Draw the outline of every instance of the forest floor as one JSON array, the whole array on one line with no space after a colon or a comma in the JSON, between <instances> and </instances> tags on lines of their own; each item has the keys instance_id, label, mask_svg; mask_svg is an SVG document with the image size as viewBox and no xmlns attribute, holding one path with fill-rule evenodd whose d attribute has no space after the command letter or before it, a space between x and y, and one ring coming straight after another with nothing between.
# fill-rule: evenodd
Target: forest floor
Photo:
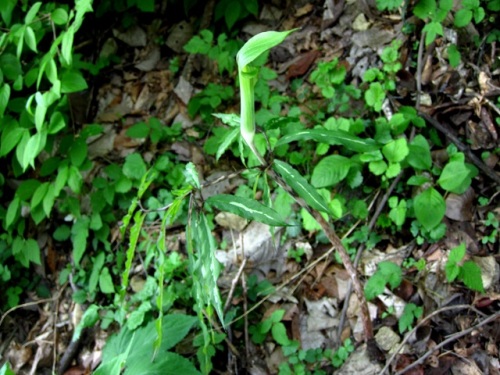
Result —
<instances>
[{"instance_id":1,"label":"forest floor","mask_svg":"<svg viewBox=\"0 0 500 375\"><path fill-rule=\"evenodd\" d=\"M347 72L346 82L357 87L368 68L381 66L381 51L399 39L399 61L403 66L396 76L396 88L387 112L403 104L419 109L440 144L433 147L432 156L437 163L451 143L479 170L465 193L446 195L446 235L436 241L418 240L408 228L395 230L374 225L381 214L391 211L387 201L394 189L407 190L406 179L370 195L368 218L338 233L347 237L362 223L381 237L376 246L359 254L358 277L365 283L381 262L390 261L403 268L403 281L394 291L387 288L368 304L375 339L367 344L358 300L351 290L348 273L341 263L336 262L330 245L318 239L318 230L305 228L297 236L281 230L271 236L266 226L231 216L217 216L214 231L229 250L220 250L216 256L225 265L219 283L223 300L232 295L230 306L245 308L245 324L232 329L214 359L214 373L239 374L278 374L281 364L298 360L305 373L376 374L500 374L499 346L500 340L500 283L498 222L500 218L498 130L500 83L500 66L495 43L484 43L485 36L472 23L458 33L445 25L445 33L426 47L421 34L422 22L410 14L380 12L374 5L362 0L314 1L271 0L260 4L258 16L239 20L234 35L244 41L261 31L300 28L270 53L268 67L279 73L267 82L280 94L303 96L321 91L310 81L312 71L321 63L337 59ZM76 124L102 123L107 131L100 139L88 145L89 156L105 165L105 160L121 160L133 152L140 152L147 161L169 151L181 162L193 161L203 180L210 181L242 168L239 158L224 155L217 164L212 151L208 153L211 129L223 126L217 121L207 129L202 115L191 117L187 110L190 100L211 83L233 86L234 91L216 112L239 113L234 75L218 73L223 61L185 52L183 46L203 29L223 29L213 23L214 2L208 0L199 19L177 19L169 23L155 14L124 31L117 23L102 29L97 50L111 49L121 63L112 64L95 76L86 95L75 95L71 103ZM23 340L2 348L3 356L12 362L18 374L42 374L60 368L62 353L66 351L78 314L71 298L72 288L53 287L54 295L45 302L36 297L8 314L7 323L26 333ZM61 375L88 374L100 360L101 351L111 331L98 328L88 330ZM450 250L464 243L467 259L473 259L481 268L484 293L476 292L462 284L446 282L445 266ZM277 320L284 323L288 337L299 342L303 352L313 360L284 355L283 346L269 337L258 344L249 329L282 309L285 313ZM128 135L127 130L138 122L154 118L167 125L182 124L182 134L172 144L154 145ZM206 197L218 193L232 193L246 181L237 176L207 190ZM351 340L338 368L324 361L324 349L344 347L346 338ZM443 54L455 37L462 48L461 62L453 68ZM182 226L173 227L171 251L185 252ZM401 318L408 303L421 309L412 317L406 330L401 330ZM256 287L271 284L275 292L265 297L249 296ZM299 98L296 105L304 115L311 115L311 105ZM57 327L61 332L57 339L43 339ZM242 242L247 260L242 261L242 248L235 245ZM139 257L132 268L141 268ZM472 40L476 35L480 42L477 47ZM404 33L409 24L415 31ZM250 307L260 314L248 314ZM277 239L286 238L278 247ZM367 245L356 244L356 250ZM290 108L284 103L283 113Z\"/></svg>"}]
</instances>

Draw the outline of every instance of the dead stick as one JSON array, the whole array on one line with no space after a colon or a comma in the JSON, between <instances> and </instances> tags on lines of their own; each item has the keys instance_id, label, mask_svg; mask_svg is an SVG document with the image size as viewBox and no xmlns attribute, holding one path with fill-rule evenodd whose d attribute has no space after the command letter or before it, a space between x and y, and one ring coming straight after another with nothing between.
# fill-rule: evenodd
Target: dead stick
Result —
<instances>
[{"instance_id":1,"label":"dead stick","mask_svg":"<svg viewBox=\"0 0 500 375\"><path fill-rule=\"evenodd\" d=\"M418 328L422 326L428 321L435 316L440 314L446 311L457 310L470 309L481 315L485 316L473 306L464 304L465 305L446 306L434 311L421 320L414 328L407 333L402 341L387 361L385 366L382 370L379 375L383 375L388 369L395 358L401 351L404 346L409 339L414 335Z\"/></svg>"},{"instance_id":2,"label":"dead stick","mask_svg":"<svg viewBox=\"0 0 500 375\"><path fill-rule=\"evenodd\" d=\"M469 334L480 327L493 321L500 318L500 312L498 312L492 315L491 315L480 322L476 325L452 335L447 339L443 341L439 344L435 346L430 349L422 356L416 361L406 367L402 370L396 373L395 375L401 375L420 364L421 364L430 356L436 351L447 345L452 342L460 338Z\"/></svg>"}]
</instances>

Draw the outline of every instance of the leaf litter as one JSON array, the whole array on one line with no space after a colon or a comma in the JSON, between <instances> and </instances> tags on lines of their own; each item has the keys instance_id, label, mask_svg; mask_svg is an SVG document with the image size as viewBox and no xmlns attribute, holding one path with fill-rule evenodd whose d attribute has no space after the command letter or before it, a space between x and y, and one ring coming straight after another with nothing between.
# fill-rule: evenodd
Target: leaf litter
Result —
<instances>
[{"instance_id":1,"label":"leaf litter","mask_svg":"<svg viewBox=\"0 0 500 375\"><path fill-rule=\"evenodd\" d=\"M337 373L342 374L377 374L385 363L393 374L415 364L406 374L465 374L500 373L498 357L498 320L487 326L482 326L428 356L424 362L417 361L449 336L473 326L496 311L499 300L498 234L496 243L480 242L492 231L485 223L486 209L475 204L475 197L485 192L492 195L488 205L499 220L498 199L493 194L486 177L475 186L461 193L449 193L446 198L446 223L449 232L445 240L429 246L406 244L395 234L386 238L387 245L363 252L358 270L361 276L367 278L374 274L379 264L386 261L401 265L409 257L426 260L424 270L412 265L406 266L403 285L393 290L388 288L368 305L376 330L375 341L383 354L377 363L362 340L358 301L355 295L348 297L348 277L344 269L323 255L332 253L308 238L301 238L311 249L306 256L297 260L287 256L288 250L304 247L298 243L287 246L280 245L280 233L266 225L243 221L223 212L216 220L221 238L226 239L229 250L219 250L216 255L225 267L223 278L230 280L242 261L242 254L249 260L243 271L247 276L256 275L258 280L269 280L276 288L276 295L263 301L260 308L265 318L278 308L287 310L284 320L291 337L299 341L303 349L337 348L345 338L354 337L357 347ZM272 64L281 75L277 80L283 82L307 76L316 64L342 55L353 79L360 79L368 68L380 66L380 50L394 40L407 38L400 33L402 19L388 20L375 16L365 2L326 1L286 7L265 4L259 18L241 27L249 36L265 29L303 27L270 55ZM155 117L167 125L183 116L193 126L186 106L197 90L201 78L175 77L165 62L168 55L155 44L155 35L149 35L140 26L122 32L115 28L110 36L125 60L133 61L137 70L117 66L106 82L97 87L95 121L104 124L104 132L89 143L89 154L94 158L122 158L136 150L144 151L142 142L127 136L126 130L137 121ZM466 136L472 150L490 151L498 147L498 136L494 118L499 115L497 106L489 99L494 92L498 95L498 72L491 72L488 67L461 63L453 68L444 57L446 48L458 38L451 30L446 30L443 39L426 47L420 83L428 93L420 93L421 110L447 124L440 131L453 142L455 134ZM50 366L55 323L66 328L57 331L59 343L68 342L77 321L79 307L72 302L70 293L64 293L59 297L57 314L52 313L53 303L40 303L37 323L31 327L24 327L25 335L11 340L2 355L10 360L18 374L41 373L38 369ZM451 248L463 242L473 251L464 255L479 265L485 293L479 295L445 282L445 265ZM63 374L85 374L99 362L106 332L98 329L77 357L77 364ZM253 349L259 360L248 369L260 368L263 373L274 373L285 359L279 347L268 343ZM397 322L408 303L422 301L425 314L449 308L429 318L417 320L415 329L407 336L399 332ZM166 44L184 62L189 62L181 47L194 35L192 23L183 20L168 30ZM397 91L401 101L410 100L415 94L417 78L412 70L405 68L398 75ZM238 185L239 181L203 193L205 199L218 193L231 193ZM498 164L498 157L490 152L484 159L487 168L493 170ZM180 157L192 158L192 154L178 146L166 145ZM198 164L209 176L215 173L203 158L198 158ZM215 81L222 79L214 67L208 77ZM406 43L400 52L403 57L413 54ZM345 323L341 317L343 304L348 305ZM230 283L220 283L224 295ZM433 152L433 157L437 158L444 148ZM150 149L151 153L160 153L166 150ZM391 354L397 357L389 364ZM467 92L472 87L473 99ZM5 324L16 325L11 319ZM392 315L383 315L391 309Z\"/></svg>"}]
</instances>

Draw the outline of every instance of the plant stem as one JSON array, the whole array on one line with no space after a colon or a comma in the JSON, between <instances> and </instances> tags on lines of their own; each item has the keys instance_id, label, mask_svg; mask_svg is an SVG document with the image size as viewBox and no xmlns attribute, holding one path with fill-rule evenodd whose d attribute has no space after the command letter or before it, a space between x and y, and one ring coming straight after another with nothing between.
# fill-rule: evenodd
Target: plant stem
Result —
<instances>
[{"instance_id":1,"label":"plant stem","mask_svg":"<svg viewBox=\"0 0 500 375\"><path fill-rule=\"evenodd\" d=\"M369 342L373 340L373 329L371 321L367 302L365 297L363 288L357 274L357 272L344 246L335 231L319 212L313 209L289 187L281 177L271 169L268 169L267 172L272 179L275 180L278 185L290 194L299 205L303 208L312 216L313 216L320 225L328 239L338 252L345 267L353 283L354 289L360 303L361 315L364 330L365 342Z\"/></svg>"}]
</instances>

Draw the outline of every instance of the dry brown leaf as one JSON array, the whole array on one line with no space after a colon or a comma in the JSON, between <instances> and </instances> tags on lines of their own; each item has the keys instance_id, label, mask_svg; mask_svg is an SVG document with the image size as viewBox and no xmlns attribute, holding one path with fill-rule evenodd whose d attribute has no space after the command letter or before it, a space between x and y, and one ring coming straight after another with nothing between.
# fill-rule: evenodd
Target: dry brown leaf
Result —
<instances>
[{"instance_id":1,"label":"dry brown leaf","mask_svg":"<svg viewBox=\"0 0 500 375\"><path fill-rule=\"evenodd\" d=\"M474 215L474 203L475 193L473 188L469 187L465 193L459 195L454 193L449 194L446 199L446 217L453 220L458 221L471 221Z\"/></svg>"}]
</instances>

